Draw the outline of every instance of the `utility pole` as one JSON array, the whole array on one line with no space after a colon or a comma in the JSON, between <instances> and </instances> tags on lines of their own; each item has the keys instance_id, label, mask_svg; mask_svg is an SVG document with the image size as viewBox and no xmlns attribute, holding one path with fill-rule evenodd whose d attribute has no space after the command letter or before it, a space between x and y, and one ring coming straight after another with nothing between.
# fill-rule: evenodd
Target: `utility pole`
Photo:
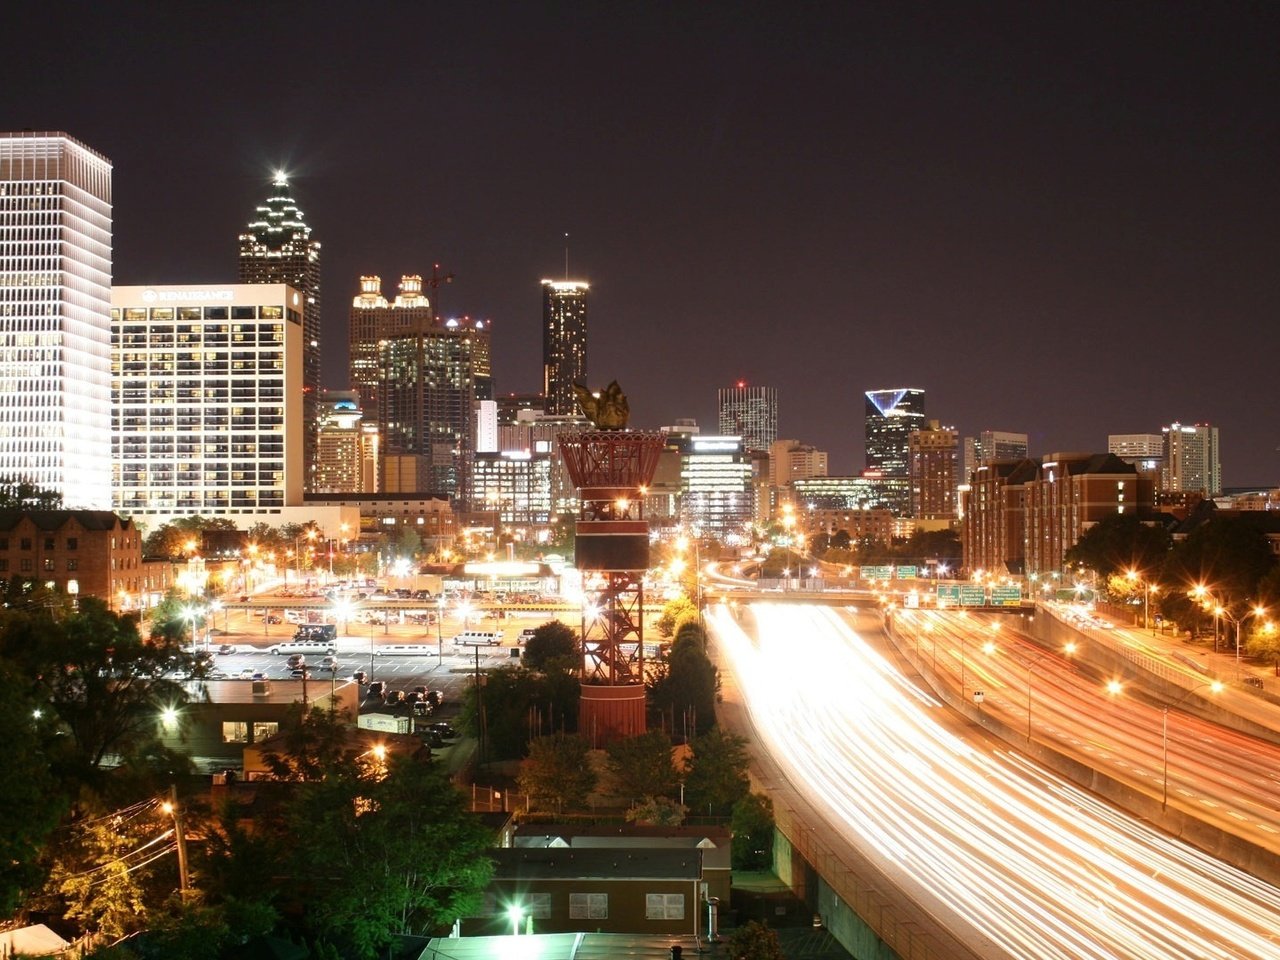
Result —
<instances>
[{"instance_id":1,"label":"utility pole","mask_svg":"<svg viewBox=\"0 0 1280 960\"><path fill-rule=\"evenodd\" d=\"M176 785L171 785L169 801L166 805L173 816L178 859L180 892L185 897L190 888L187 850L185 832L182 816L181 808L178 802Z\"/></svg>"}]
</instances>

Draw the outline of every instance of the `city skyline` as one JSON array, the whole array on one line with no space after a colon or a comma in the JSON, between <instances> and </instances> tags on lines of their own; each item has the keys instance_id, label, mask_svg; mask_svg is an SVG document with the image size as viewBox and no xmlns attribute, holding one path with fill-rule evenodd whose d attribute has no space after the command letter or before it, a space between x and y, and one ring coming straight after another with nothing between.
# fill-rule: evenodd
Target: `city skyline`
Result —
<instances>
[{"instance_id":1,"label":"city skyline","mask_svg":"<svg viewBox=\"0 0 1280 960\"><path fill-rule=\"evenodd\" d=\"M237 237L279 167L324 246L323 385L345 388L345 297L363 274L409 272L438 261L458 279L436 297L441 312L495 320L494 385L501 394L537 390L540 378L538 279L562 274L567 231L571 272L592 284L592 378L620 381L642 426L693 416L706 429L715 423L714 387L739 380L776 386L785 411L779 431L830 452L834 475L862 469L860 395L882 383L911 382L929 391L931 412L966 436L991 427L1028 432L1031 452L1104 451L1108 434L1150 432L1174 420L1220 428L1224 486L1275 486L1280 473L1279 432L1256 415L1277 399L1265 351L1247 348L1272 312L1276 201L1269 170L1277 132L1267 113L1280 85L1270 58L1278 20L1273 9L1137 5L1050 13L1012 6L918 18L881 8L787 12L789 32L780 37L771 8L605 14L429 11L362 53L325 11L310 19L296 70L276 85L227 72L213 84L180 68L190 51L236 48L246 58L277 48L297 23L283 11L189 23L176 11L151 12L110 55L96 44L121 16L114 10L85 11L69 28L58 83L30 84L35 54L21 49L0 68L12 91L0 128L62 130L113 160L116 285L234 281ZM150 132L161 122L182 151L156 151ZM143 75L109 66L135 53L154 66ZM368 57L396 68L362 72ZM404 102L428 91L419 113Z\"/></svg>"}]
</instances>

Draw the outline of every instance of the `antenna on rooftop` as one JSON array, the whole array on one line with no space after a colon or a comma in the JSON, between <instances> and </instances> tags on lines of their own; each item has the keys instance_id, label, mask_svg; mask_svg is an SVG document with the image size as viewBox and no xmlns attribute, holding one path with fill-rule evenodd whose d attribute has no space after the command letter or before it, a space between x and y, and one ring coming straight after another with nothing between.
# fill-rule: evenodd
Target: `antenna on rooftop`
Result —
<instances>
[{"instance_id":1,"label":"antenna on rooftop","mask_svg":"<svg viewBox=\"0 0 1280 960\"><path fill-rule=\"evenodd\" d=\"M569 281L569 233L565 232L564 236L565 244L565 281Z\"/></svg>"}]
</instances>

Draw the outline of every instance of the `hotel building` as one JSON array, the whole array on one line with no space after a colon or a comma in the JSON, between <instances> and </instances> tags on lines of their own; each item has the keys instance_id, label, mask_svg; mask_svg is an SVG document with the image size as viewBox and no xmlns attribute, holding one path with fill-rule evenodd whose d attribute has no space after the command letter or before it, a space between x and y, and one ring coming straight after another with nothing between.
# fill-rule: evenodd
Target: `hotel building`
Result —
<instances>
[{"instance_id":1,"label":"hotel building","mask_svg":"<svg viewBox=\"0 0 1280 960\"><path fill-rule=\"evenodd\" d=\"M154 527L181 516L231 516L243 528L256 522L281 523L284 508L303 504L303 294L287 285L238 285L116 286L111 293L112 373L110 399L113 507L118 511Z\"/></svg>"},{"instance_id":2,"label":"hotel building","mask_svg":"<svg viewBox=\"0 0 1280 960\"><path fill-rule=\"evenodd\" d=\"M111 450L110 441L111 361L110 293L112 262L111 162L64 133L0 133L0 476L19 478L60 495L67 507L105 509L111 506Z\"/></svg>"}]
</instances>

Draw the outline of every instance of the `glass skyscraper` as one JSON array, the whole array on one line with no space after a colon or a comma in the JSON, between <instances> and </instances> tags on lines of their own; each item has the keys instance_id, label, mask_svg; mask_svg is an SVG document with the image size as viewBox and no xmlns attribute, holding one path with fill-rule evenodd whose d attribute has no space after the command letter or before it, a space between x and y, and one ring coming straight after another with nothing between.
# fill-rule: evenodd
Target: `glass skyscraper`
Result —
<instances>
[{"instance_id":1,"label":"glass skyscraper","mask_svg":"<svg viewBox=\"0 0 1280 960\"><path fill-rule=\"evenodd\" d=\"M778 423L778 404L776 387L749 386L740 381L733 387L719 389L718 394L718 427L721 434L741 436L746 451L767 451L777 439Z\"/></svg>"},{"instance_id":2,"label":"glass skyscraper","mask_svg":"<svg viewBox=\"0 0 1280 960\"><path fill-rule=\"evenodd\" d=\"M915 387L866 391L865 422L865 448L867 473L883 477L908 479L910 475L910 449L909 440L911 433L925 427L924 390ZM909 488L906 497L896 497L888 506L900 515L908 515L911 508Z\"/></svg>"},{"instance_id":3,"label":"glass skyscraper","mask_svg":"<svg viewBox=\"0 0 1280 960\"><path fill-rule=\"evenodd\" d=\"M239 238L238 280L243 284L286 284L303 295L302 334L303 463L306 489L313 489L316 466L316 437L319 421L319 399L321 379L321 355L320 242L311 238L311 228L291 196L286 175L276 174L268 200L257 207L253 219Z\"/></svg>"},{"instance_id":4,"label":"glass skyscraper","mask_svg":"<svg viewBox=\"0 0 1280 960\"><path fill-rule=\"evenodd\" d=\"M563 281L543 280L543 351L545 412L551 415L566 416L578 415L579 411L573 387L575 383L587 385L587 283L567 280Z\"/></svg>"},{"instance_id":5,"label":"glass skyscraper","mask_svg":"<svg viewBox=\"0 0 1280 960\"><path fill-rule=\"evenodd\" d=\"M63 133L0 133L0 476L27 481L61 495L67 507L103 509L111 508L111 344L110 307L112 260L111 161Z\"/></svg>"}]
</instances>

